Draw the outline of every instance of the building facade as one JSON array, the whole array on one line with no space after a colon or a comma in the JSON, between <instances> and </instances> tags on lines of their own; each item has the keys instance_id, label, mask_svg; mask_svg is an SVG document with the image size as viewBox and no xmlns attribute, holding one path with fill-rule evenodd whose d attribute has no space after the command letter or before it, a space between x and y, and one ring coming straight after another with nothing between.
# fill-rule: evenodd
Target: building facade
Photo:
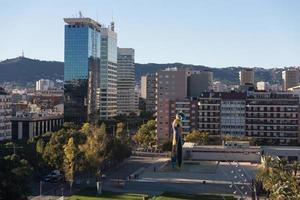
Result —
<instances>
[{"instance_id":1,"label":"building facade","mask_svg":"<svg viewBox=\"0 0 300 200\"><path fill-rule=\"evenodd\" d=\"M142 76L141 79L141 98L144 99L145 103L146 111L149 112L156 112L156 74L147 74L149 75Z\"/></svg>"},{"instance_id":2,"label":"building facade","mask_svg":"<svg viewBox=\"0 0 300 200\"><path fill-rule=\"evenodd\" d=\"M166 139L172 132L171 123L177 113L182 111L188 116L196 112L198 116L187 118L189 120L183 122L183 133L187 134L194 128L214 136L223 136L227 135L236 136L245 136L253 139L257 144L266 145L297 145L300 141L299 99L299 95L289 92L248 91L247 93L237 92L225 92L221 93L215 92L204 92L196 100L198 106L194 107L191 106L195 99L175 100L164 101L161 105L157 113L157 120L158 134L164 134L158 138ZM196 127L191 126L194 121L194 117L197 121Z\"/></svg>"},{"instance_id":3,"label":"building facade","mask_svg":"<svg viewBox=\"0 0 300 200\"><path fill-rule=\"evenodd\" d=\"M254 85L254 70L252 69L242 69L239 73L240 85L242 86L251 84Z\"/></svg>"},{"instance_id":4,"label":"building facade","mask_svg":"<svg viewBox=\"0 0 300 200\"><path fill-rule=\"evenodd\" d=\"M226 93L221 93L220 115L220 129L221 135L227 135L244 136L245 134L245 119L246 115L245 111L246 97L246 93L233 92L230 92Z\"/></svg>"},{"instance_id":5,"label":"building facade","mask_svg":"<svg viewBox=\"0 0 300 200\"><path fill-rule=\"evenodd\" d=\"M213 89L212 84L213 86L213 73L209 71L190 71L188 77L188 96L191 97L198 97L201 93L206 91L207 92Z\"/></svg>"},{"instance_id":6,"label":"building facade","mask_svg":"<svg viewBox=\"0 0 300 200\"><path fill-rule=\"evenodd\" d=\"M257 139L260 143L267 144L297 144L299 135L299 96L291 93L283 92L271 93L273 92L255 92L248 94L247 98L246 113L246 135L253 138Z\"/></svg>"},{"instance_id":7,"label":"building facade","mask_svg":"<svg viewBox=\"0 0 300 200\"><path fill-rule=\"evenodd\" d=\"M203 92L198 98L198 128L200 131L207 132L212 135L220 135L220 113L221 97L221 93L207 92Z\"/></svg>"},{"instance_id":8,"label":"building facade","mask_svg":"<svg viewBox=\"0 0 300 200\"><path fill-rule=\"evenodd\" d=\"M96 120L98 115L97 100L97 91L99 87L100 56L101 32L100 34L101 25L97 22L89 18L84 18L65 18L65 44L64 67L64 90L65 88L64 113L65 121L82 122Z\"/></svg>"},{"instance_id":9,"label":"building facade","mask_svg":"<svg viewBox=\"0 0 300 200\"><path fill-rule=\"evenodd\" d=\"M12 108L11 95L8 94L4 89L0 87L0 141L4 140L11 139L11 126Z\"/></svg>"},{"instance_id":10,"label":"building facade","mask_svg":"<svg viewBox=\"0 0 300 200\"><path fill-rule=\"evenodd\" d=\"M134 49L130 48L118 48L118 55L117 84L117 93L118 91L117 100L117 106L118 114L123 115L128 115L131 113L137 113L138 111L138 103L136 102L135 87L135 77L134 56Z\"/></svg>"},{"instance_id":11,"label":"building facade","mask_svg":"<svg viewBox=\"0 0 300 200\"><path fill-rule=\"evenodd\" d=\"M63 115L45 115L33 113L31 114L29 113L25 115L18 115L14 117L13 116L11 120L12 122L12 138L15 140L23 140L21 139L27 140L36 136L39 136L47 132L56 131L60 129L63 125L64 119Z\"/></svg>"},{"instance_id":12,"label":"building facade","mask_svg":"<svg viewBox=\"0 0 300 200\"><path fill-rule=\"evenodd\" d=\"M282 72L283 86L283 91L287 91L288 89L299 85L299 71L298 69L294 69L290 68L292 69L288 69Z\"/></svg>"}]
</instances>

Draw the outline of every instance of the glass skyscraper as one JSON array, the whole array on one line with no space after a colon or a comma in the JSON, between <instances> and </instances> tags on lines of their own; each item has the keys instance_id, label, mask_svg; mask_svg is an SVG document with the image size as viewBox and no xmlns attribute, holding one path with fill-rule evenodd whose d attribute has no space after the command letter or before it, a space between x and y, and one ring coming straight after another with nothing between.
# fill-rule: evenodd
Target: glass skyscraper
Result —
<instances>
[{"instance_id":1,"label":"glass skyscraper","mask_svg":"<svg viewBox=\"0 0 300 200\"><path fill-rule=\"evenodd\" d=\"M87 121L94 121L98 119L99 113L98 103L99 96L97 96L100 84L100 78L101 32L101 25L92 19L80 17L81 18L65 18L64 21L66 22L65 29L65 47L64 70L65 108L64 109L65 121L69 121L81 123Z\"/></svg>"}]
</instances>

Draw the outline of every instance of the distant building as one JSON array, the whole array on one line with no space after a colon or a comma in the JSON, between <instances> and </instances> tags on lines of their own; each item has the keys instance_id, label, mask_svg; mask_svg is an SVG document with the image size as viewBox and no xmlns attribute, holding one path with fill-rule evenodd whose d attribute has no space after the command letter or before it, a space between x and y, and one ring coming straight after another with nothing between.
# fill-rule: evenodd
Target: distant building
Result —
<instances>
[{"instance_id":1,"label":"distant building","mask_svg":"<svg viewBox=\"0 0 300 200\"><path fill-rule=\"evenodd\" d=\"M65 18L65 45L64 68L64 86L65 92L64 113L65 121L70 121L80 123L89 120L96 120L99 114L97 104L97 98L98 100L97 91L99 91L100 69L101 26L99 23L89 18ZM107 81L107 76L103 76L103 80ZM107 59L102 61L107 64ZM103 70L107 71L107 68ZM116 62L116 55L115 60Z\"/></svg>"},{"instance_id":2,"label":"distant building","mask_svg":"<svg viewBox=\"0 0 300 200\"><path fill-rule=\"evenodd\" d=\"M269 82L268 82L261 81L257 82L257 90L264 91L266 91L270 90L270 86Z\"/></svg>"},{"instance_id":3,"label":"distant building","mask_svg":"<svg viewBox=\"0 0 300 200\"><path fill-rule=\"evenodd\" d=\"M188 96L191 97L197 97L203 92L212 90L213 80L213 73L209 71L190 71L190 73L188 76Z\"/></svg>"},{"instance_id":4,"label":"distant building","mask_svg":"<svg viewBox=\"0 0 300 200\"><path fill-rule=\"evenodd\" d=\"M298 86L299 84L299 71L298 69L294 69L290 68L292 69L288 69L282 72L283 86L283 90L286 91L290 88L293 87Z\"/></svg>"},{"instance_id":5,"label":"distant building","mask_svg":"<svg viewBox=\"0 0 300 200\"><path fill-rule=\"evenodd\" d=\"M56 131L60 129L63 125L64 120L63 119L63 115L47 115L40 113L28 113L24 114L21 114L11 118L12 126L11 131L12 129L12 139L16 140L20 140L22 139L26 140L36 136L39 136L47 132Z\"/></svg>"},{"instance_id":6,"label":"distant building","mask_svg":"<svg viewBox=\"0 0 300 200\"><path fill-rule=\"evenodd\" d=\"M228 89L227 85L222 83L219 81L214 81L212 86L212 90L215 92L224 92Z\"/></svg>"},{"instance_id":7,"label":"distant building","mask_svg":"<svg viewBox=\"0 0 300 200\"><path fill-rule=\"evenodd\" d=\"M240 85L242 86L251 84L254 85L254 70L252 69L242 69L239 73Z\"/></svg>"},{"instance_id":8,"label":"distant building","mask_svg":"<svg viewBox=\"0 0 300 200\"><path fill-rule=\"evenodd\" d=\"M141 98L145 100L145 103L146 111L151 112L155 112L156 110L156 75L154 74L147 74L149 75L142 76L141 79Z\"/></svg>"},{"instance_id":9,"label":"distant building","mask_svg":"<svg viewBox=\"0 0 300 200\"><path fill-rule=\"evenodd\" d=\"M11 121L10 121L12 116L11 99L11 95L8 94L4 89L0 87L0 141L4 140L11 139Z\"/></svg>"},{"instance_id":10,"label":"distant building","mask_svg":"<svg viewBox=\"0 0 300 200\"><path fill-rule=\"evenodd\" d=\"M123 114L127 115L131 113L137 113L138 111L138 103L136 102L135 95L135 77L134 56L134 49L130 48L118 48L118 58L117 81L118 79L117 86L118 97L117 100L117 106L118 114Z\"/></svg>"},{"instance_id":11,"label":"distant building","mask_svg":"<svg viewBox=\"0 0 300 200\"><path fill-rule=\"evenodd\" d=\"M157 120L157 135L158 141L161 145L164 142L169 140L170 138L170 108L169 109L170 104L169 102L173 100L181 100L186 99L187 95L187 71L183 69L171 68L161 71L157 72L157 89L156 93L157 95L157 114L156 112Z\"/></svg>"},{"instance_id":12,"label":"distant building","mask_svg":"<svg viewBox=\"0 0 300 200\"><path fill-rule=\"evenodd\" d=\"M54 82L48 79L41 79L37 81L36 82L36 91L48 91L49 89L53 89L54 87Z\"/></svg>"}]
</instances>

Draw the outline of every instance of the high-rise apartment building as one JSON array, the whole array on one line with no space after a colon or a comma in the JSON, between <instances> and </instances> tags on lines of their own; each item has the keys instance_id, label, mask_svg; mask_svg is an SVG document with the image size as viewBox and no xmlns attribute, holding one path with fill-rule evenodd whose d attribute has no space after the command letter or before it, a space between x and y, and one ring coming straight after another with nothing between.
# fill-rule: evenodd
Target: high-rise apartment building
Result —
<instances>
[{"instance_id":1,"label":"high-rise apartment building","mask_svg":"<svg viewBox=\"0 0 300 200\"><path fill-rule=\"evenodd\" d=\"M117 65L118 67L117 58L117 34L114 30L114 23L112 22L110 27L106 28L100 28L101 36L101 52L100 75L100 88L97 92L100 98L99 99L98 105L100 112L100 119L103 120L111 119L117 115Z\"/></svg>"},{"instance_id":2,"label":"high-rise apartment building","mask_svg":"<svg viewBox=\"0 0 300 200\"><path fill-rule=\"evenodd\" d=\"M65 121L82 122L89 120L90 121L96 120L98 115L97 100L97 91L99 87L100 57L101 33L101 25L97 22L89 18L79 17L81 18L65 18L65 44L64 67L64 85L65 91L64 114Z\"/></svg>"},{"instance_id":3,"label":"high-rise apartment building","mask_svg":"<svg viewBox=\"0 0 300 200\"><path fill-rule=\"evenodd\" d=\"M170 101L175 100L181 100L186 99L187 95L187 71L183 69L171 68L161 71L157 72L157 82L156 80L157 86L157 111L156 115L157 125L157 135L158 141L161 145L164 142L169 140L171 135L169 134L171 133L170 128L171 130L169 115L170 117Z\"/></svg>"},{"instance_id":4,"label":"high-rise apartment building","mask_svg":"<svg viewBox=\"0 0 300 200\"><path fill-rule=\"evenodd\" d=\"M154 74L147 74L149 75L142 76L141 79L141 98L145 100L145 103L146 111L151 112L155 112L156 110L156 75Z\"/></svg>"},{"instance_id":5,"label":"high-rise apartment building","mask_svg":"<svg viewBox=\"0 0 300 200\"><path fill-rule=\"evenodd\" d=\"M212 90L213 80L213 73L209 71L192 71L188 72L188 96L191 97L197 97L203 92Z\"/></svg>"},{"instance_id":6,"label":"high-rise apartment building","mask_svg":"<svg viewBox=\"0 0 300 200\"><path fill-rule=\"evenodd\" d=\"M251 84L254 85L254 70L252 69L242 69L239 73L240 85L242 86Z\"/></svg>"},{"instance_id":7,"label":"high-rise apartment building","mask_svg":"<svg viewBox=\"0 0 300 200\"><path fill-rule=\"evenodd\" d=\"M134 56L134 49L130 48L118 48L118 59L117 80L117 93L118 91L117 100L117 106L118 114L125 115L123 114L127 115L131 113L137 113L138 111L137 109L138 105L135 99L136 99L135 94L135 77Z\"/></svg>"},{"instance_id":8,"label":"high-rise apartment building","mask_svg":"<svg viewBox=\"0 0 300 200\"><path fill-rule=\"evenodd\" d=\"M299 70L297 69L288 69L282 72L283 86L283 91L287 91L289 88L294 87L299 85Z\"/></svg>"},{"instance_id":9,"label":"high-rise apartment building","mask_svg":"<svg viewBox=\"0 0 300 200\"><path fill-rule=\"evenodd\" d=\"M12 110L11 106L12 102L11 101L11 97L4 89L0 87L0 141L10 139L12 138L11 129L11 124Z\"/></svg>"}]
</instances>

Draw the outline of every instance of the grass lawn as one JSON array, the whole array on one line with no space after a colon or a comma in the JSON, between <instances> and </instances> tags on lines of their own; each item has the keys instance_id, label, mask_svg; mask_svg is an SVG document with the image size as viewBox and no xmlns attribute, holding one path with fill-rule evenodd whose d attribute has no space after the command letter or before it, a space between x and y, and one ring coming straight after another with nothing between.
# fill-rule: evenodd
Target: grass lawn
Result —
<instances>
[{"instance_id":1,"label":"grass lawn","mask_svg":"<svg viewBox=\"0 0 300 200\"><path fill-rule=\"evenodd\" d=\"M223 200L222 196L218 195L197 195L187 194L175 193L165 192L160 196L155 198L155 200ZM236 199L232 196L228 195L224 195L224 198L227 200L233 200Z\"/></svg>"},{"instance_id":2,"label":"grass lawn","mask_svg":"<svg viewBox=\"0 0 300 200\"><path fill-rule=\"evenodd\" d=\"M96 190L91 188L87 188L87 189L82 190L76 194L70 197L69 200L142 200L143 198L143 196L138 194L122 193L105 192L99 196L96 195Z\"/></svg>"}]
</instances>

